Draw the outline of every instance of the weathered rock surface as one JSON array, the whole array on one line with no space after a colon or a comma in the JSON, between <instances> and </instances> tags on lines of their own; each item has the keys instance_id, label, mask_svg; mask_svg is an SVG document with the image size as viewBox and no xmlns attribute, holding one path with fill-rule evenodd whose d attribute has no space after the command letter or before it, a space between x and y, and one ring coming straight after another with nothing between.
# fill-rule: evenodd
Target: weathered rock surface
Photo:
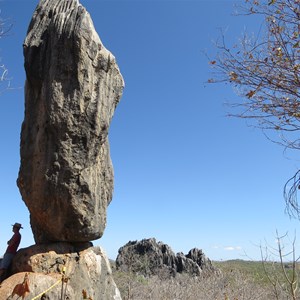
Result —
<instances>
[{"instance_id":1,"label":"weathered rock surface","mask_svg":"<svg viewBox=\"0 0 300 300\"><path fill-rule=\"evenodd\" d=\"M29 286L30 292L25 295L27 296L23 299L31 299L38 295L40 295L39 299L48 300L61 299L61 294L63 291L63 295L65 295L65 299L80 299L75 294L71 287L66 285L62 285L61 280L61 276L53 274L48 275L26 272L22 272L13 275L1 283L0 290L0 299L4 300L17 299L17 294L13 295L13 291L16 286L22 284L27 273L29 282ZM45 293L46 294L42 293L55 284L51 290ZM62 287L64 290L62 291ZM43 294L45 295L42 297Z\"/></svg>"},{"instance_id":2,"label":"weathered rock surface","mask_svg":"<svg viewBox=\"0 0 300 300\"><path fill-rule=\"evenodd\" d=\"M22 197L30 212L31 224L36 244L56 241L83 242L101 238L106 224L106 209L112 198L113 186L113 170L109 153L108 130L115 108L122 94L124 83L114 57L102 44L95 30L89 14L77 0L41 0L34 13L24 44L26 78L25 99L25 115L21 135L21 163L18 180L18 184Z\"/></svg>"},{"instance_id":3,"label":"weathered rock surface","mask_svg":"<svg viewBox=\"0 0 300 300\"><path fill-rule=\"evenodd\" d=\"M184 273L195 276L203 274L218 272L218 271L200 249L195 248L189 251L187 255L180 253L175 254L169 246L161 242L157 242L153 237L149 239L144 239L140 241L131 241L119 249L119 252L116 261L116 268L125 271L129 271L147 276L157 275L170 276L176 276L177 273Z\"/></svg>"},{"instance_id":4,"label":"weathered rock surface","mask_svg":"<svg viewBox=\"0 0 300 300\"><path fill-rule=\"evenodd\" d=\"M120 293L114 282L111 269L106 255L100 247L92 247L92 243L82 243L76 244L62 243L36 245L19 250L13 261L12 270L13 275L1 283L0 292L0 299L6 299L11 295L12 291L16 284L20 284L24 280L25 272L29 274L30 292L27 297L31 299L49 288L56 283L58 284L45 293L44 299L54 300L61 299L61 293L65 293L65 299L75 300L82 299L121 300ZM62 278L62 274L64 274L65 281L58 281Z\"/></svg>"}]
</instances>

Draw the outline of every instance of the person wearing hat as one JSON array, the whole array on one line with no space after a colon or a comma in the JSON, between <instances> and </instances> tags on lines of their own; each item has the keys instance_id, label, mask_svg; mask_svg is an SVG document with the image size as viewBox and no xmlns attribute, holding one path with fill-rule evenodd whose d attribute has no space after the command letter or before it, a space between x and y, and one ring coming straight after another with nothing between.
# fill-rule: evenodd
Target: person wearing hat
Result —
<instances>
[{"instance_id":1,"label":"person wearing hat","mask_svg":"<svg viewBox=\"0 0 300 300\"><path fill-rule=\"evenodd\" d=\"M21 239L21 235L19 231L22 227L23 228L21 224L20 223L16 223L12 225L12 230L14 233L10 240L7 243L7 248L2 260L0 264L0 280L2 279L3 275L7 275L5 274L11 263L13 258L15 255L19 246Z\"/></svg>"}]
</instances>

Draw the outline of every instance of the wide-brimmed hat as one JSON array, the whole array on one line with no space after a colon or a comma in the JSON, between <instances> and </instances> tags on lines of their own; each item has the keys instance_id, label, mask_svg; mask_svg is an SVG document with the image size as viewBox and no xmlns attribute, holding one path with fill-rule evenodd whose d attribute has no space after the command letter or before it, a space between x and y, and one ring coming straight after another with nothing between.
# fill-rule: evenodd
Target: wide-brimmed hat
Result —
<instances>
[{"instance_id":1,"label":"wide-brimmed hat","mask_svg":"<svg viewBox=\"0 0 300 300\"><path fill-rule=\"evenodd\" d=\"M20 229L21 227L23 229L22 225L20 223L16 223L11 226L16 227Z\"/></svg>"}]
</instances>

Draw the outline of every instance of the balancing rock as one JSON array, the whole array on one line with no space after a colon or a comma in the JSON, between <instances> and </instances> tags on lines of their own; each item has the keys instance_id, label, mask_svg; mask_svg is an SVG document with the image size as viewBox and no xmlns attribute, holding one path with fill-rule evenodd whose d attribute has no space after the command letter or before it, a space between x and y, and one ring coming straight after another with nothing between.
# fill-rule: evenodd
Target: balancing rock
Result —
<instances>
[{"instance_id":1,"label":"balancing rock","mask_svg":"<svg viewBox=\"0 0 300 300\"><path fill-rule=\"evenodd\" d=\"M36 244L59 241L76 242L90 241L101 237L106 225L106 209L112 198L113 186L113 169L110 157L108 137L108 131L113 114L122 94L124 83L114 57L103 45L95 29L89 13L77 0L41 0L33 15L24 44L25 69L26 73L25 100L25 114L21 134L21 163L17 183L23 199L29 210L32 230Z\"/></svg>"}]
</instances>

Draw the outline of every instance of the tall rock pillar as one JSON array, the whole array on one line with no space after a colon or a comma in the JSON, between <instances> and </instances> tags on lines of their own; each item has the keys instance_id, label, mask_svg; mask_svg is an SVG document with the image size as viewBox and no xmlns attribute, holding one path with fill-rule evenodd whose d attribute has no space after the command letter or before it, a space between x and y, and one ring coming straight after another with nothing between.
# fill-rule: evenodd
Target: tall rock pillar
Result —
<instances>
[{"instance_id":1,"label":"tall rock pillar","mask_svg":"<svg viewBox=\"0 0 300 300\"><path fill-rule=\"evenodd\" d=\"M113 114L122 94L124 83L114 57L103 45L95 30L89 14L78 0L41 0L33 15L24 44L24 50L26 77L25 100L25 115L21 135L21 165L17 182L23 199L29 210L32 229L37 244L57 241L68 242L84 242L101 238L106 224L106 209L112 198L113 186L113 169L109 152L108 131Z\"/></svg>"}]
</instances>

